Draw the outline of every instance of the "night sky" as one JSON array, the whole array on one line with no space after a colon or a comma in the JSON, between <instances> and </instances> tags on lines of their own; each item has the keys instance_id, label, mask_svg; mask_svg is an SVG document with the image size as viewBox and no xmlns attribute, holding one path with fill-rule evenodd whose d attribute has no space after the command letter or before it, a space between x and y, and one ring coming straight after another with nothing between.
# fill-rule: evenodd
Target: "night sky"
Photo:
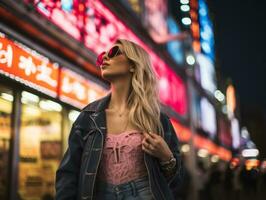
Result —
<instances>
[{"instance_id":1,"label":"night sky","mask_svg":"<svg viewBox=\"0 0 266 200\"><path fill-rule=\"evenodd\" d=\"M235 85L240 102L240 110L241 124L246 126L250 132L252 140L254 141L261 152L261 157L266 158L266 88L266 18L266 14L265 10L266 4L266 0L244 0L240 1L228 0L208 0L211 17L214 21L215 42L215 46L217 58L217 64L224 78L230 77Z\"/></svg>"}]
</instances>

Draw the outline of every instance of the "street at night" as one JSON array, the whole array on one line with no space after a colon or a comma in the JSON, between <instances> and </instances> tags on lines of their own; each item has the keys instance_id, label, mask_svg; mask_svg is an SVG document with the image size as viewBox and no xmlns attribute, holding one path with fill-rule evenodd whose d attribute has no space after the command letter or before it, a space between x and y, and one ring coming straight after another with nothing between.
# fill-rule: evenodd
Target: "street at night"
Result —
<instances>
[{"instance_id":1,"label":"street at night","mask_svg":"<svg viewBox=\"0 0 266 200\"><path fill-rule=\"evenodd\" d=\"M265 10L266 3L261 0L253 1L183 0L3 0L0 3L0 200L138 200L142 199L167 200L262 200L266 198L266 80L264 76L266 72L265 47L266 43Z\"/></svg>"}]
</instances>

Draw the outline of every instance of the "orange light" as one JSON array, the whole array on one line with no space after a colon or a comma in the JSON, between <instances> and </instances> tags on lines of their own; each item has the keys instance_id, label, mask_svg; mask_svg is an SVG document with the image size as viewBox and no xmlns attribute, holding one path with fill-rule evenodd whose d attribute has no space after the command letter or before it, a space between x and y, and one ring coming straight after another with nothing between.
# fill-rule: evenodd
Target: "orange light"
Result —
<instances>
[{"instance_id":1,"label":"orange light","mask_svg":"<svg viewBox=\"0 0 266 200\"><path fill-rule=\"evenodd\" d=\"M200 42L198 41L193 41L193 48L195 52L200 52L201 51Z\"/></svg>"},{"instance_id":2,"label":"orange light","mask_svg":"<svg viewBox=\"0 0 266 200\"><path fill-rule=\"evenodd\" d=\"M192 22L193 21L198 21L198 15L196 11L195 10L191 10L190 14Z\"/></svg>"},{"instance_id":3,"label":"orange light","mask_svg":"<svg viewBox=\"0 0 266 200\"><path fill-rule=\"evenodd\" d=\"M194 39L199 39L200 38L199 29L199 24L197 23L192 23L191 26L192 34Z\"/></svg>"},{"instance_id":4,"label":"orange light","mask_svg":"<svg viewBox=\"0 0 266 200\"><path fill-rule=\"evenodd\" d=\"M173 119L171 119L171 122L174 128L179 140L183 142L185 142L189 141L190 137L191 139L191 134L192 134L190 130L187 128L183 126L177 122Z\"/></svg>"},{"instance_id":5,"label":"orange light","mask_svg":"<svg viewBox=\"0 0 266 200\"><path fill-rule=\"evenodd\" d=\"M249 159L245 161L245 165L247 169L251 169L255 167L258 167L260 163L260 161L256 159Z\"/></svg>"},{"instance_id":6,"label":"orange light","mask_svg":"<svg viewBox=\"0 0 266 200\"><path fill-rule=\"evenodd\" d=\"M197 10L198 8L198 4L197 0L190 0L190 7L193 9Z\"/></svg>"},{"instance_id":7,"label":"orange light","mask_svg":"<svg viewBox=\"0 0 266 200\"><path fill-rule=\"evenodd\" d=\"M84 4L79 4L79 8L78 6L80 12L83 12L85 8Z\"/></svg>"},{"instance_id":8,"label":"orange light","mask_svg":"<svg viewBox=\"0 0 266 200\"><path fill-rule=\"evenodd\" d=\"M231 160L232 156L232 153L228 150L222 147L218 146L215 144L210 140L202 137L198 135L194 135L193 140L194 138L194 143L195 147L200 149L204 149L208 150L208 152L214 155L218 155L221 159L227 161Z\"/></svg>"},{"instance_id":9,"label":"orange light","mask_svg":"<svg viewBox=\"0 0 266 200\"><path fill-rule=\"evenodd\" d=\"M230 114L234 113L236 107L236 103L235 90L233 86L231 85L229 85L226 91L227 108L227 109Z\"/></svg>"}]
</instances>

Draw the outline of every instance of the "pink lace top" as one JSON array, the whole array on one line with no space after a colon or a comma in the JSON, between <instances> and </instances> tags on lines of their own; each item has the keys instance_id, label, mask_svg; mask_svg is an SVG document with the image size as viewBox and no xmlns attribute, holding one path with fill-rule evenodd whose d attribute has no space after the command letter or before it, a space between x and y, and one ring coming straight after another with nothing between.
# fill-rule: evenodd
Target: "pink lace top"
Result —
<instances>
[{"instance_id":1,"label":"pink lace top","mask_svg":"<svg viewBox=\"0 0 266 200\"><path fill-rule=\"evenodd\" d=\"M142 149L142 142L143 136L141 132L134 130L129 131L125 131L118 135L114 134L107 134L105 145L103 150L102 159L100 163L98 176L100 180L116 185L130 181L134 179L140 178L146 176L147 172L146 167L144 161L144 153Z\"/></svg>"}]
</instances>

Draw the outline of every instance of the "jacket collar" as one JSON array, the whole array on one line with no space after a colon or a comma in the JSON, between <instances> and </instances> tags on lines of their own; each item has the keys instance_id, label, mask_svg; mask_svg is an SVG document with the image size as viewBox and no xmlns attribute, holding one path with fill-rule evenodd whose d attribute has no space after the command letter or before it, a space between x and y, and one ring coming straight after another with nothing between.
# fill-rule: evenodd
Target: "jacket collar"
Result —
<instances>
[{"instance_id":1,"label":"jacket collar","mask_svg":"<svg viewBox=\"0 0 266 200\"><path fill-rule=\"evenodd\" d=\"M90 115L93 119L96 124L97 128L100 130L104 137L105 137L106 133L107 133L107 129L106 116L105 110L107 107L110 101L111 97L111 92L104 97L94 102L93 102L83 109L83 111L91 113L90 114Z\"/></svg>"}]
</instances>

